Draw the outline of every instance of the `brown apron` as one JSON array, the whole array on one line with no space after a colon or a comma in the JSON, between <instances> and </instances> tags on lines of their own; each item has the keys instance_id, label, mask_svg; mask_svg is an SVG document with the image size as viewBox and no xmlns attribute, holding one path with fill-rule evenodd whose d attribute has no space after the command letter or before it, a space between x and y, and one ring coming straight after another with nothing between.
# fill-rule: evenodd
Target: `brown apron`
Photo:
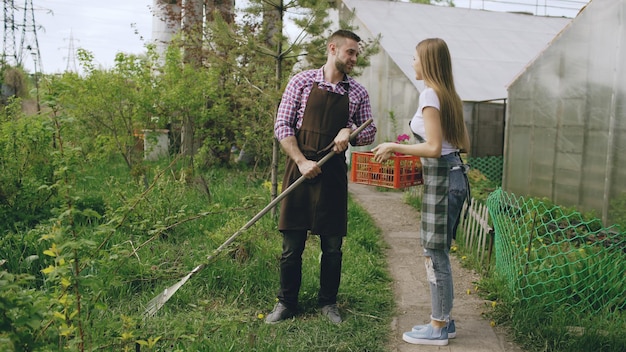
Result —
<instances>
[{"instance_id":1,"label":"brown apron","mask_svg":"<svg viewBox=\"0 0 626 352\"><path fill-rule=\"evenodd\" d=\"M327 161L322 167L322 173L313 179L307 180L301 184L282 200L279 223L279 230L309 230L314 234L325 236L345 236L347 232L347 198L348 194L347 167L344 153L340 153ZM317 161L323 158L332 149L324 150L334 139L342 128L346 127L349 116L349 101L348 92L342 95L321 89L314 83L305 108L302 126L296 133L299 148L307 159ZM283 191L301 176L296 163L290 158L286 159L286 169L283 181Z\"/></svg>"}]
</instances>

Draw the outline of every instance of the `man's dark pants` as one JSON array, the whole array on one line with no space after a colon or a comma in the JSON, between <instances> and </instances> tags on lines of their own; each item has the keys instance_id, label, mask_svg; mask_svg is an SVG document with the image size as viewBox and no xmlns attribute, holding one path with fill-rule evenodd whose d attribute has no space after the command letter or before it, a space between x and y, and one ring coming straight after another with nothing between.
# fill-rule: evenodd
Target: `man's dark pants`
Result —
<instances>
[{"instance_id":1,"label":"man's dark pants","mask_svg":"<svg viewBox=\"0 0 626 352\"><path fill-rule=\"evenodd\" d=\"M280 289L278 295L278 300L290 309L297 310L298 296L302 279L302 256L307 238L307 231L283 231L283 249L280 261ZM337 294L340 283L342 260L342 253L341 249L343 237L339 236L320 236L322 255L320 267L320 288L318 294L318 303L320 307L327 305L336 303Z\"/></svg>"}]
</instances>

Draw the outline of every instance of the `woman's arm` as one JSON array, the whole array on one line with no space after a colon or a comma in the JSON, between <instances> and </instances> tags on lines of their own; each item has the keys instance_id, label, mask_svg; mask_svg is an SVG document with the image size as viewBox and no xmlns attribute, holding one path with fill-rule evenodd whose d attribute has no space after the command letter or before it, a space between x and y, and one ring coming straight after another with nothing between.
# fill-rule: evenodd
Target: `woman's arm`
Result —
<instances>
[{"instance_id":1,"label":"woman's arm","mask_svg":"<svg viewBox=\"0 0 626 352\"><path fill-rule=\"evenodd\" d=\"M381 162L387 160L395 153L425 157L437 158L441 156L443 137L440 120L440 114L439 110L433 107L425 107L422 111L426 136L426 143L413 144L383 143L379 145L372 150L375 154L374 161Z\"/></svg>"}]
</instances>

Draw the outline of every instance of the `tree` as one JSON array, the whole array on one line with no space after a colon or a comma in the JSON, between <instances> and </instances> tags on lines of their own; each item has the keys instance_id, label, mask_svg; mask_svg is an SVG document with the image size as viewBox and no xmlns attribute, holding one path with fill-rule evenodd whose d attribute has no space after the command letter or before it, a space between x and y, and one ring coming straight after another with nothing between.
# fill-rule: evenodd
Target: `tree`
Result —
<instances>
[{"instance_id":1,"label":"tree","mask_svg":"<svg viewBox=\"0 0 626 352\"><path fill-rule=\"evenodd\" d=\"M154 89L156 77L152 73L152 61L156 60L153 52L149 51L147 56L128 55L120 53L116 56L114 68L107 70L97 69L93 61L93 54L81 48L78 52L79 60L86 74L82 76L72 73L67 73L57 78L53 77L46 83L51 97L47 103L51 107L74 119L76 123L65 126L64 136L81 146L84 154L90 158L108 157L112 152L121 154L130 170L142 161L143 151L136 149L137 133L155 124L151 119L155 116L154 105L156 91Z\"/></svg>"},{"instance_id":2,"label":"tree","mask_svg":"<svg viewBox=\"0 0 626 352\"><path fill-rule=\"evenodd\" d=\"M206 24L214 22L217 16L229 23L234 21L233 1L225 0L159 0L157 5L159 12L165 14L163 20L178 29L182 24L182 40L178 42L184 52L183 63L197 69L205 65L206 58L204 29ZM182 153L189 157L193 160L193 156L196 151L196 143L194 139L196 124L196 118L192 115L184 115L185 119L182 122L181 135L181 143Z\"/></svg>"},{"instance_id":3,"label":"tree","mask_svg":"<svg viewBox=\"0 0 626 352\"><path fill-rule=\"evenodd\" d=\"M0 86L2 86L2 90L0 93L0 107L3 107L9 103L9 98L13 97L24 98L28 98L28 84L25 73L20 67L13 67L6 65L2 65L0 68Z\"/></svg>"}]
</instances>

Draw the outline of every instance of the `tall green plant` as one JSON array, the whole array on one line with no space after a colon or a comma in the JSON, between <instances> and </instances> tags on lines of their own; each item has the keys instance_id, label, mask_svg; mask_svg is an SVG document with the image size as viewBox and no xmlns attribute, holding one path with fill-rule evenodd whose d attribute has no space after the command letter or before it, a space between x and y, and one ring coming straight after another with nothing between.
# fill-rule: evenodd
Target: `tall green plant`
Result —
<instances>
[{"instance_id":1,"label":"tall green plant","mask_svg":"<svg viewBox=\"0 0 626 352\"><path fill-rule=\"evenodd\" d=\"M33 351L46 346L46 342L38 338L38 332L42 327L42 323L49 315L47 307L49 303L49 299L46 294L31 287L31 283L34 279L33 275L23 274L13 274L3 269L0 272L0 350L9 352L28 351ZM5 260L0 260L0 267L4 265Z\"/></svg>"},{"instance_id":2,"label":"tall green plant","mask_svg":"<svg viewBox=\"0 0 626 352\"><path fill-rule=\"evenodd\" d=\"M58 213L47 233L42 236L41 240L50 243L50 247L42 253L51 258L51 263L41 271L46 276L46 280L54 289L56 299L53 309L53 317L49 324L55 327L60 339L60 347L74 347L81 352L85 350L85 314L83 308L82 296L84 291L82 287L84 281L81 273L83 269L85 256L95 248L96 243L84 235L80 228L75 221L75 204L76 198L75 189L77 170L82 160L80 149L72 146L64 140L63 127L70 124L63 114L58 115L52 114L51 120L55 134L56 149L52 156L51 160L55 170L55 183L49 186L50 189L56 189L60 194L62 202L58 209Z\"/></svg>"},{"instance_id":3,"label":"tall green plant","mask_svg":"<svg viewBox=\"0 0 626 352\"><path fill-rule=\"evenodd\" d=\"M52 136L46 118L42 116L25 116L21 111L21 98L11 98L5 108L0 111L0 233L26 228L30 227L49 216L51 206L55 199L55 192L49 192L39 188L41 184L50 184L52 179L52 167L48 161L51 150Z\"/></svg>"}]
</instances>

